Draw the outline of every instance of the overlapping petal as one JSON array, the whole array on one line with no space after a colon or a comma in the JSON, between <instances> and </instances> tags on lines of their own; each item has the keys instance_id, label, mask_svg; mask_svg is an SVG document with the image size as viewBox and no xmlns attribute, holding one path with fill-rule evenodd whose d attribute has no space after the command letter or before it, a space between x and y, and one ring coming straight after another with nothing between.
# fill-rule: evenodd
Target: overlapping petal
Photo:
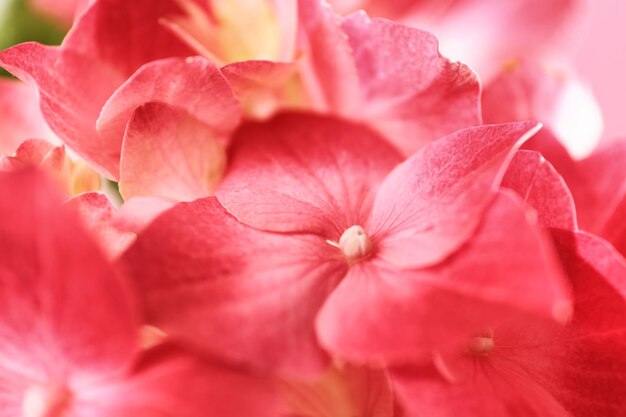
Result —
<instances>
[{"instance_id":1,"label":"overlapping petal","mask_svg":"<svg viewBox=\"0 0 626 417\"><path fill-rule=\"evenodd\" d=\"M564 180L552 166L538 152L522 150L516 153L502 181L502 186L517 192L527 205L536 210L539 224L548 228L560 228L568 230L573 230L577 228L576 215L573 198Z\"/></svg>"},{"instance_id":2,"label":"overlapping petal","mask_svg":"<svg viewBox=\"0 0 626 417\"><path fill-rule=\"evenodd\" d=\"M569 294L556 257L550 247L550 243L534 223L529 222L519 201L505 194L500 194L489 208L480 227L470 241L442 264L419 270L400 270L381 260L375 260L372 265L358 265L350 270L346 278L333 293L320 313L317 326L322 344L340 356L359 361L377 360L386 363L392 362L421 361L430 357L433 351L454 348L475 334L500 324L504 321L522 316L531 322L567 318ZM420 246L412 245L408 247L419 256Z\"/></svg>"},{"instance_id":3,"label":"overlapping petal","mask_svg":"<svg viewBox=\"0 0 626 417\"><path fill-rule=\"evenodd\" d=\"M414 268L431 265L443 259L463 244L473 232L481 220L481 214L491 200L513 151L538 130L537 123L524 122L516 124L489 125L463 130L435 142L417 153L396 168L383 182L374 203L371 219L371 230L381 241L378 256L395 265Z\"/></svg>"},{"instance_id":4,"label":"overlapping petal","mask_svg":"<svg viewBox=\"0 0 626 417\"><path fill-rule=\"evenodd\" d=\"M348 123L335 118L302 114L284 114L267 123L243 126L236 134L232 148L229 170L216 194L221 203L243 223L270 231L316 233L327 239L338 240L344 230L350 226L363 223L367 220L377 188L387 174L401 159L398 153L377 135L365 127Z\"/></svg>"},{"instance_id":5,"label":"overlapping petal","mask_svg":"<svg viewBox=\"0 0 626 417\"><path fill-rule=\"evenodd\" d=\"M392 373L409 412L427 412L450 417L456 413L472 416L496 416L502 413L515 413L532 416L573 416L619 415L624 412L621 374L626 364L623 357L625 327L623 321L626 306L623 278L626 268L623 258L619 257L605 241L591 235L564 231L556 235L560 255L574 288L574 319L565 327L537 327L516 321L493 329L491 350L480 353L460 353L448 360L458 379L454 381L447 380L434 369L399 369Z\"/></svg>"},{"instance_id":6,"label":"overlapping petal","mask_svg":"<svg viewBox=\"0 0 626 417\"><path fill-rule=\"evenodd\" d=\"M328 358L318 345L313 326L318 309L345 273L346 266L332 247L319 237L281 235L263 232L241 224L226 212L213 197L188 203L181 203L160 217L141 234L124 259L131 269L144 298L148 320L176 339L236 362L251 364L258 368L280 372L290 375L318 375L328 363Z\"/></svg>"},{"instance_id":7,"label":"overlapping petal","mask_svg":"<svg viewBox=\"0 0 626 417\"><path fill-rule=\"evenodd\" d=\"M177 201L190 200L209 195L221 179L226 166L226 140L212 128L181 109L159 103L148 103L140 107L134 112L126 130L122 152L120 172L120 193L126 199L139 196L168 198Z\"/></svg>"},{"instance_id":8,"label":"overlapping petal","mask_svg":"<svg viewBox=\"0 0 626 417\"><path fill-rule=\"evenodd\" d=\"M97 2L84 13L67 36L61 47L48 47L32 43L21 44L0 53L0 64L19 78L36 84L39 90L41 108L45 119L55 133L68 145L110 178L117 178L118 174L120 138L112 143L101 141L95 129L95 123L105 102L118 87L143 64L160 58L188 56L195 53L158 22L164 14L180 12L178 6L169 0L160 1L142 0L130 2L119 0L106 0Z\"/></svg>"}]
</instances>

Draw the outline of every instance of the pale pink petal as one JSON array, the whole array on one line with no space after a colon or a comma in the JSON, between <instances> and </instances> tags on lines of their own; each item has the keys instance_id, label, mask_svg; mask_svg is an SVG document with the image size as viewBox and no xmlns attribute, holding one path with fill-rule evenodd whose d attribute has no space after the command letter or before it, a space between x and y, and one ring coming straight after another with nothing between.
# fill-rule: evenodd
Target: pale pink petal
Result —
<instances>
[{"instance_id":1,"label":"pale pink petal","mask_svg":"<svg viewBox=\"0 0 626 417\"><path fill-rule=\"evenodd\" d=\"M414 155L395 169L383 182L376 197L370 222L372 233L379 241L379 256L395 265L405 267L421 267L439 262L458 248L470 237L481 220L483 211L493 198L494 192L515 149L539 129L536 123L524 122L520 123L481 126L460 131L434 142Z\"/></svg>"},{"instance_id":2,"label":"pale pink petal","mask_svg":"<svg viewBox=\"0 0 626 417\"><path fill-rule=\"evenodd\" d=\"M94 192L81 194L69 200L67 204L71 206L79 215L85 227L96 237L101 248L108 256L111 259L115 259L125 251L128 246L133 242L135 237L134 233L119 229L114 223L117 210L105 194Z\"/></svg>"},{"instance_id":3,"label":"pale pink petal","mask_svg":"<svg viewBox=\"0 0 626 417\"><path fill-rule=\"evenodd\" d=\"M33 138L46 139L52 141L58 141L42 117L38 104L37 94L31 87L21 82L7 79L0 79L0 154L10 155L14 153L19 145L26 139Z\"/></svg>"},{"instance_id":4,"label":"pale pink petal","mask_svg":"<svg viewBox=\"0 0 626 417\"><path fill-rule=\"evenodd\" d=\"M458 62L454 63L439 55L437 39L432 34L382 19L371 19L363 13L357 13L345 19L342 26L349 40L360 82L362 100L357 106L341 113L348 117L365 121L381 132L393 143L408 155L429 142L460 129L481 124L479 92L480 87L477 75L468 67Z\"/></svg>"},{"instance_id":5,"label":"pale pink petal","mask_svg":"<svg viewBox=\"0 0 626 417\"><path fill-rule=\"evenodd\" d=\"M483 115L486 123L500 123L533 119L542 122L569 151L574 157L581 158L591 153L600 140L603 128L602 113L589 88L576 78L572 71L562 68L553 68L538 62L526 60L509 64L492 80L485 87L482 97L482 105Z\"/></svg>"},{"instance_id":6,"label":"pale pink petal","mask_svg":"<svg viewBox=\"0 0 626 417\"><path fill-rule=\"evenodd\" d=\"M248 124L238 131L234 140L228 173L216 193L221 203L242 222L255 227L273 231L318 233L329 239L338 240L344 230L353 225L363 224L367 218L378 186L387 174L400 160L398 153L375 134L366 128L329 117L300 114L288 114L279 116L267 123Z\"/></svg>"},{"instance_id":7,"label":"pale pink petal","mask_svg":"<svg viewBox=\"0 0 626 417\"><path fill-rule=\"evenodd\" d=\"M3 303L0 304L0 362L5 369L12 370L32 379L63 378L69 373L76 379L93 378L95 372L102 376L116 373L127 364L136 346L136 328L138 322L129 293L96 245L78 224L73 211L61 207L62 197L41 174L30 169L0 175L0 226L0 278Z\"/></svg>"},{"instance_id":8,"label":"pale pink petal","mask_svg":"<svg viewBox=\"0 0 626 417\"><path fill-rule=\"evenodd\" d=\"M167 416L190 417L273 417L277 415L278 403L276 389L270 381L228 368L221 364L193 356L169 344L149 349L138 358L138 362L124 379L80 392L73 410L79 416L101 417L124 416L159 417Z\"/></svg>"},{"instance_id":9,"label":"pale pink petal","mask_svg":"<svg viewBox=\"0 0 626 417\"><path fill-rule=\"evenodd\" d=\"M538 217L538 221L542 226L550 228L559 228L571 230L577 229L575 208L573 198L563 179L556 171L549 162L544 159L538 152L528 151L518 151L507 170L501 185L516 192L528 206L535 210Z\"/></svg>"},{"instance_id":10,"label":"pale pink petal","mask_svg":"<svg viewBox=\"0 0 626 417\"><path fill-rule=\"evenodd\" d=\"M550 242L537 225L529 222L519 200L512 194L500 194L484 215L484 221L474 235L458 252L434 267L418 270L400 270L378 259L352 267L347 277L331 295L318 316L317 327L321 343L332 353L347 360L394 363L410 360L428 360L434 351L457 348L472 336L514 318L522 317L531 323L567 319L569 292ZM419 253L420 247L412 246L414 253Z\"/></svg>"},{"instance_id":11,"label":"pale pink petal","mask_svg":"<svg viewBox=\"0 0 626 417\"><path fill-rule=\"evenodd\" d=\"M215 199L207 198L188 203L181 203L157 219L142 233L123 259L131 271L144 299L148 322L163 330L174 339L229 360L289 375L310 376L320 374L328 363L328 358L318 345L314 331L313 322L319 308L345 272L345 265L336 254L336 249L317 237L289 236L258 231L239 223L223 209Z\"/></svg>"},{"instance_id":12,"label":"pale pink petal","mask_svg":"<svg viewBox=\"0 0 626 417\"><path fill-rule=\"evenodd\" d=\"M208 126L214 133L216 137L222 137L227 135L238 125L240 114L239 104L226 80L217 67L209 60L203 57L191 57L186 59L178 58L163 59L146 64L130 77L107 101L101 111L96 124L96 128L101 138L106 141L118 143L117 148L121 147L122 141L127 124L136 108L147 102L161 102L184 110Z\"/></svg>"},{"instance_id":13,"label":"pale pink petal","mask_svg":"<svg viewBox=\"0 0 626 417\"><path fill-rule=\"evenodd\" d=\"M122 196L126 199L141 196L167 198L175 201L189 200L210 195L221 179L226 166L226 141L210 127L179 108L160 103L147 103L137 109L133 114L126 131L122 151L119 188Z\"/></svg>"},{"instance_id":14,"label":"pale pink petal","mask_svg":"<svg viewBox=\"0 0 626 417\"><path fill-rule=\"evenodd\" d=\"M391 17L409 25L430 31L440 39L443 53L451 58L467 63L486 79L499 69L502 64L513 58L524 56L553 57L570 42L569 28L572 27L585 1L577 0L426 0L412 1L413 5L408 5L409 1L400 1L402 8L388 6L388 0L373 0L373 4L368 6L375 14L387 17L387 13L392 12Z\"/></svg>"}]
</instances>

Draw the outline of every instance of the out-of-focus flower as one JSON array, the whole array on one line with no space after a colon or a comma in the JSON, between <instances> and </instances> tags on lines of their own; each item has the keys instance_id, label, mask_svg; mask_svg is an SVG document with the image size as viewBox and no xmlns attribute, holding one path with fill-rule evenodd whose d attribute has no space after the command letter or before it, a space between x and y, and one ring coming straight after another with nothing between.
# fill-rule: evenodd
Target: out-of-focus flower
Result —
<instances>
[{"instance_id":1,"label":"out-of-focus flower","mask_svg":"<svg viewBox=\"0 0 626 417\"><path fill-rule=\"evenodd\" d=\"M600 141L603 130L602 113L590 89L568 71L551 67L532 61L513 61L504 67L500 73L485 87L482 99L483 116L485 123L501 123L524 120L538 120L546 125L533 142L541 141L540 137L547 135L555 135L574 157L580 158L589 155Z\"/></svg>"},{"instance_id":2,"label":"out-of-focus flower","mask_svg":"<svg viewBox=\"0 0 626 417\"><path fill-rule=\"evenodd\" d=\"M0 408L5 415L31 417L132 415L146 417L173 415L189 417L204 416L274 416L276 412L276 397L267 382L189 354L168 343L143 351L139 345L139 319L131 293L122 280L77 222L72 211L61 205L61 195L33 168L0 175L0 266L0 332L2 339L0 350Z\"/></svg>"},{"instance_id":3,"label":"out-of-focus flower","mask_svg":"<svg viewBox=\"0 0 626 417\"><path fill-rule=\"evenodd\" d=\"M486 80L505 62L522 57L548 57L559 59L559 47L568 37L568 26L572 26L584 3L583 0L403 0L396 1L377 0L329 0L333 5L345 13L363 8L372 15L390 18L405 24L430 31L441 41L443 53L451 58L468 64Z\"/></svg>"},{"instance_id":4,"label":"out-of-focus flower","mask_svg":"<svg viewBox=\"0 0 626 417\"><path fill-rule=\"evenodd\" d=\"M400 360L415 356L428 357L433 349L452 346L487 325L511 316L527 315L532 320L562 318L568 295L544 237L526 217L517 200L496 193L497 183L513 149L537 128L531 123L479 127L458 132L431 144L395 168L401 157L370 130L328 118L305 115L283 115L265 124L250 124L239 130L233 146L229 171L217 194L219 201L211 198L180 204L154 221L142 234L123 258L144 295L148 321L188 344L239 362L244 362L289 375L318 375L328 364L327 354L319 347L318 338L329 351L356 361ZM237 218L229 216L219 202Z\"/></svg>"},{"instance_id":5,"label":"out-of-focus flower","mask_svg":"<svg viewBox=\"0 0 626 417\"><path fill-rule=\"evenodd\" d=\"M71 196L86 192L94 191L101 188L101 177L80 159L73 160L67 156L63 145L55 146L46 141L38 139L31 139L23 142L17 149L13 155L0 155L0 170L12 170L31 165L43 168L54 177L57 183L67 195Z\"/></svg>"},{"instance_id":6,"label":"out-of-focus flower","mask_svg":"<svg viewBox=\"0 0 626 417\"><path fill-rule=\"evenodd\" d=\"M34 138L46 140L53 144L60 144L59 140L44 120L39 109L38 98L35 90L24 83L0 77L0 154L9 155L13 154L24 140Z\"/></svg>"},{"instance_id":7,"label":"out-of-focus flower","mask_svg":"<svg viewBox=\"0 0 626 417\"><path fill-rule=\"evenodd\" d=\"M93 2L95 0L28 0L30 7L39 12L51 18L64 27L69 28L72 24L76 16L86 8L88 4Z\"/></svg>"},{"instance_id":8,"label":"out-of-focus flower","mask_svg":"<svg viewBox=\"0 0 626 417\"><path fill-rule=\"evenodd\" d=\"M282 380L280 384L283 401L283 415L287 417L352 417L357 416L380 417L399 417L392 387L388 374L385 370L347 364L335 364L320 378L312 382Z\"/></svg>"},{"instance_id":9,"label":"out-of-focus flower","mask_svg":"<svg viewBox=\"0 0 626 417\"><path fill-rule=\"evenodd\" d=\"M623 319L626 315L626 286L623 278L626 274L626 263L604 240L579 232L555 231L555 238L562 262L574 287L574 317L570 324L563 326L532 324L528 322L514 322L487 329L468 340L464 349L439 356L431 367L405 367L391 370L392 377L409 415L434 415L444 417L464 416L475 417L512 415L562 417L569 416L582 417L622 415L626 409L623 400L626 390L622 381L626 366L623 352L626 347L626 326Z\"/></svg>"}]
</instances>

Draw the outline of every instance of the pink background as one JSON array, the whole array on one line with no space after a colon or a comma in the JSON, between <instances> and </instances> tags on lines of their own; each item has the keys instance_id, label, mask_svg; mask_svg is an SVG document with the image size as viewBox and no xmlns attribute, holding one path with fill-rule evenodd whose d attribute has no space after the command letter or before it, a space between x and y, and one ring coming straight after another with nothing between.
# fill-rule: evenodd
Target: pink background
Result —
<instances>
[{"instance_id":1,"label":"pink background","mask_svg":"<svg viewBox=\"0 0 626 417\"><path fill-rule=\"evenodd\" d=\"M626 0L590 0L580 28L576 31L580 36L574 58L574 62L580 74L591 86L602 108L604 114L605 130L604 139L612 139L618 137L626 137Z\"/></svg>"}]
</instances>

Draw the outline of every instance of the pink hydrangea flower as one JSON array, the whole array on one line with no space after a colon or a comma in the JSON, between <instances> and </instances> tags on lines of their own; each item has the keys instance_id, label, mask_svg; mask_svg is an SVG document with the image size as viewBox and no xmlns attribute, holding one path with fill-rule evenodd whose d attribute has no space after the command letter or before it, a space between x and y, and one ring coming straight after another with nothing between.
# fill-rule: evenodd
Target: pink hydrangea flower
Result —
<instances>
[{"instance_id":1,"label":"pink hydrangea flower","mask_svg":"<svg viewBox=\"0 0 626 417\"><path fill-rule=\"evenodd\" d=\"M148 321L179 340L234 361L244 362L290 375L318 375L328 364L327 350L345 358L361 361L406 359L413 356L428 357L433 349L451 347L486 325L513 316L526 315L531 321L566 317L568 294L556 261L541 232L526 217L518 201L507 194L497 194L496 188L513 150L537 129L534 123L485 126L464 130L432 143L402 163L399 153L366 128L329 118L294 114L281 116L265 124L250 124L239 130L231 152L232 163L216 197L175 206L146 229L123 258L144 295Z\"/></svg>"}]
</instances>

